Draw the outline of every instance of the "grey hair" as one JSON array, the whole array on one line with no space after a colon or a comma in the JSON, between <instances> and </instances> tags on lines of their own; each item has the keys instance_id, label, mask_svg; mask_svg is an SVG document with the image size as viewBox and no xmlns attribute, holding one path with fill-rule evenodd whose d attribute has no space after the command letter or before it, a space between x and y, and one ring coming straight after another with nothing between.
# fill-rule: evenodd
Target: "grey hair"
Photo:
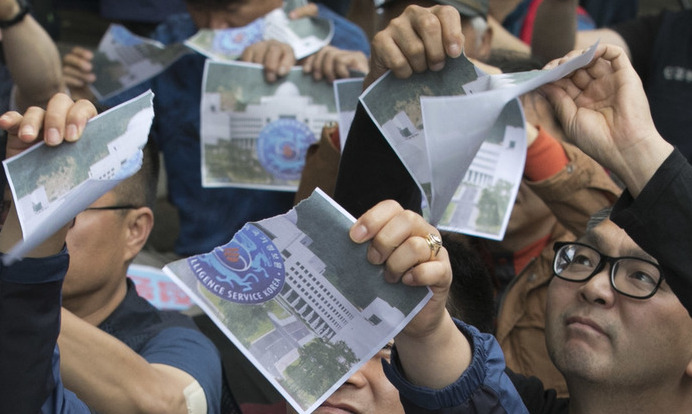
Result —
<instances>
[{"instance_id":1,"label":"grey hair","mask_svg":"<svg viewBox=\"0 0 692 414\"><path fill-rule=\"evenodd\" d=\"M469 19L470 24L476 34L476 48L480 48L483 40L483 36L488 29L488 24L485 18L481 16L476 16Z\"/></svg>"},{"instance_id":2,"label":"grey hair","mask_svg":"<svg viewBox=\"0 0 692 414\"><path fill-rule=\"evenodd\" d=\"M602 209L591 215L587 223L586 227L586 231L590 231L602 222L609 218L612 211L612 207L607 207Z\"/></svg>"}]
</instances>

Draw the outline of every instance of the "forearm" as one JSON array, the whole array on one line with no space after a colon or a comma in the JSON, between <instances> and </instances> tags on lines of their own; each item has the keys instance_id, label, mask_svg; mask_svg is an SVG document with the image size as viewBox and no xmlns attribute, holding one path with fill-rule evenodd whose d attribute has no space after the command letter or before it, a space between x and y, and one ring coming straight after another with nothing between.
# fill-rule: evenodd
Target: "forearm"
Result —
<instances>
[{"instance_id":1,"label":"forearm","mask_svg":"<svg viewBox=\"0 0 692 414\"><path fill-rule=\"evenodd\" d=\"M537 57L546 61L554 59L562 56L573 49L576 41L577 21L577 15L576 10L579 4L577 0L544 0L538 8L535 18L531 43L532 54Z\"/></svg>"},{"instance_id":2,"label":"forearm","mask_svg":"<svg viewBox=\"0 0 692 414\"><path fill-rule=\"evenodd\" d=\"M61 372L66 387L74 392L91 407L101 413L188 413L183 393L183 389L195 380L179 369L151 364L123 343L97 328L83 321L68 311L62 310L62 326L58 342L61 352Z\"/></svg>"},{"instance_id":3,"label":"forearm","mask_svg":"<svg viewBox=\"0 0 692 414\"><path fill-rule=\"evenodd\" d=\"M27 15L22 21L2 31L2 40L6 64L10 72L16 88L16 102L18 111L22 112L30 106L35 105L45 107L48 101L54 94L65 90L62 78L62 73L60 57L56 46L48 34L31 15Z\"/></svg>"},{"instance_id":4,"label":"forearm","mask_svg":"<svg viewBox=\"0 0 692 414\"><path fill-rule=\"evenodd\" d=\"M415 385L435 389L441 389L455 382L469 366L471 359L471 347L468 340L457 328L449 314L445 312L444 318L435 331L423 337L412 337L403 333L396 337L395 342L403 374L409 382Z\"/></svg>"}]
</instances>

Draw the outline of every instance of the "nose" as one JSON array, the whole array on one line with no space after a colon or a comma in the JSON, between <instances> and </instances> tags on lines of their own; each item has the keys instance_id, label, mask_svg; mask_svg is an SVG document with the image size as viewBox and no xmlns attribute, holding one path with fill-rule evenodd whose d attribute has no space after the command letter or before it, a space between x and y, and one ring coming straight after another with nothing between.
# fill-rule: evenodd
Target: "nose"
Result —
<instances>
[{"instance_id":1,"label":"nose","mask_svg":"<svg viewBox=\"0 0 692 414\"><path fill-rule=\"evenodd\" d=\"M377 369L382 370L380 360L376 358L372 358L365 364L348 379L345 384L350 385L357 388L362 388L366 386L368 382L368 378L372 371Z\"/></svg>"},{"instance_id":2,"label":"nose","mask_svg":"<svg viewBox=\"0 0 692 414\"><path fill-rule=\"evenodd\" d=\"M606 265L601 271L582 284L579 289L579 293L582 299L588 302L604 306L610 306L613 304L616 293L610 282L610 265Z\"/></svg>"}]
</instances>

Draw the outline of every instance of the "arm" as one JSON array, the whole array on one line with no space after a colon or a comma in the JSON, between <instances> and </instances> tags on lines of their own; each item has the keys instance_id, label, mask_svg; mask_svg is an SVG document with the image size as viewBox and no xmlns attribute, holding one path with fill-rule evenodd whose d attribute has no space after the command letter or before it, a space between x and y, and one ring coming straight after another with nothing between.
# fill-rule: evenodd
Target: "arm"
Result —
<instances>
[{"instance_id":1,"label":"arm","mask_svg":"<svg viewBox=\"0 0 692 414\"><path fill-rule=\"evenodd\" d=\"M581 31L577 31L577 9L579 2L575 0L545 0L540 5L537 11L534 23L534 30L531 43L531 51L534 56L547 60L559 58L574 49L581 49L589 47L596 42L612 44L621 47L629 56L629 50L626 42L616 31L607 28Z\"/></svg>"},{"instance_id":2,"label":"arm","mask_svg":"<svg viewBox=\"0 0 692 414\"><path fill-rule=\"evenodd\" d=\"M378 204L359 218L350 231L351 240L358 243L369 242L368 259L372 264L385 264L385 278L391 283L402 283L413 286L428 286L433 292L432 298L396 337L392 365L385 364L385 372L390 380L399 390L406 412L468 412L469 407L474 406L484 412L491 409L489 405L505 412L520 413L526 412L521 399L504 372L505 366L499 346L492 336L460 322L453 321L446 309L446 301L451 283L452 272L447 251L443 247L434 255L425 239L428 234L440 235L437 230L416 213L405 211L395 202L388 200ZM493 395L486 394L487 389L494 389Z\"/></svg>"},{"instance_id":3,"label":"arm","mask_svg":"<svg viewBox=\"0 0 692 414\"><path fill-rule=\"evenodd\" d=\"M2 42L6 63L15 84L15 101L18 110L22 112L30 106L34 105L45 107L48 101L54 94L66 90L62 78L59 53L55 44L50 37L32 16L28 14L18 23L8 28L2 29ZM0 0L0 19L7 21L19 12L19 6L15 0Z\"/></svg>"},{"instance_id":4,"label":"arm","mask_svg":"<svg viewBox=\"0 0 692 414\"><path fill-rule=\"evenodd\" d=\"M657 259L664 268L666 279L688 311L692 310L692 278L689 273L688 260L689 235L692 230L690 209L692 197L689 187L691 167L677 151L659 135L654 126L642 85L624 52L614 46L602 45L590 65L557 82L542 88L554 108L570 139L582 150L621 178L628 190L616 204L612 219L624 228L638 244ZM555 61L548 66L559 63Z\"/></svg>"},{"instance_id":5,"label":"arm","mask_svg":"<svg viewBox=\"0 0 692 414\"><path fill-rule=\"evenodd\" d=\"M92 408L102 413L207 413L207 402L203 391L194 377L182 370L169 365L149 362L121 341L63 309L62 314L62 324L58 343L61 351L61 370L64 384ZM197 398L185 395L195 390L199 393ZM189 402L192 411L187 411ZM194 352L209 351L195 349ZM212 357L217 355L211 351Z\"/></svg>"},{"instance_id":6,"label":"arm","mask_svg":"<svg viewBox=\"0 0 692 414\"><path fill-rule=\"evenodd\" d=\"M90 412L70 393L65 391L60 381L56 343L60 321L61 285L68 267L68 258L63 248L68 227L64 227L29 254L27 258L8 267L2 265L0 274L0 356L0 412L38 412L42 407L49 412ZM66 130L71 130L70 140L77 139L88 119L96 114L94 107L85 102L74 104L66 95L58 95L46 105L52 116L48 117L42 109L33 107L23 116L16 112L9 112L0 117L0 127L8 131L7 155L12 156L28 148L40 137L50 145L59 145ZM0 233L0 251L6 252L20 240L22 236L15 208L13 204ZM44 131L57 131L57 135L39 133L43 126Z\"/></svg>"}]
</instances>

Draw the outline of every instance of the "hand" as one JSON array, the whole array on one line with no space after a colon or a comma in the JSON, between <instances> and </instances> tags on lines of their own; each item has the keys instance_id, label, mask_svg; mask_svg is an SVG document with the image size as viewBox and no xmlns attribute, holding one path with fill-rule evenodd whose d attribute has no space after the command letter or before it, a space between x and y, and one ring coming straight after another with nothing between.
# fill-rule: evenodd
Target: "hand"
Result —
<instances>
[{"instance_id":1,"label":"hand","mask_svg":"<svg viewBox=\"0 0 692 414\"><path fill-rule=\"evenodd\" d=\"M623 49L612 45L600 45L591 63L560 80L540 88L552 105L569 141L620 177L635 196L659 166L672 151L672 146L663 140L655 128L642 84ZM564 57L549 63L546 68L551 68L583 52L574 50Z\"/></svg>"},{"instance_id":2,"label":"hand","mask_svg":"<svg viewBox=\"0 0 692 414\"><path fill-rule=\"evenodd\" d=\"M276 81L279 77L283 77L289 73L291 68L296 62L293 50L290 45L276 40L267 40L248 46L243 52L240 58L241 61L262 64L264 67L265 78L267 82L272 83Z\"/></svg>"},{"instance_id":3,"label":"hand","mask_svg":"<svg viewBox=\"0 0 692 414\"><path fill-rule=\"evenodd\" d=\"M11 111L0 116L0 127L8 132L6 156L8 158L18 154L30 147L41 139L41 130L43 139L47 145L55 146L65 141L73 142L79 139L88 120L97 114L96 108L89 101L83 100L74 103L67 95L59 93L49 100L46 111L38 107L30 107L23 116L17 112ZM13 202L3 224L0 234L0 251L6 252L22 238L22 233L14 204ZM55 254L61 250L64 245L67 225L49 238L27 255L29 257L43 257ZM11 199L6 195L6 200Z\"/></svg>"},{"instance_id":4,"label":"hand","mask_svg":"<svg viewBox=\"0 0 692 414\"><path fill-rule=\"evenodd\" d=\"M317 5L313 3L308 3L293 10L289 12L288 18L294 20L305 17L317 17L319 9Z\"/></svg>"},{"instance_id":5,"label":"hand","mask_svg":"<svg viewBox=\"0 0 692 414\"><path fill-rule=\"evenodd\" d=\"M436 329L446 315L445 305L452 278L452 272L446 249L442 246L437 255L432 255L426 239L429 233L439 236L439 231L415 212L404 210L396 201L388 200L381 202L361 216L351 228L350 237L355 243L371 242L368 248L368 260L375 265L385 264L385 279L391 283L402 283L412 286L429 286L433 292L433 297L423 309L404 330L408 335L421 336Z\"/></svg>"},{"instance_id":6,"label":"hand","mask_svg":"<svg viewBox=\"0 0 692 414\"><path fill-rule=\"evenodd\" d=\"M92 60L94 55L90 50L80 47L75 47L63 57L63 78L66 85L70 90L71 95L75 100L86 99L94 102L96 98L91 91L89 87L96 80L96 76L93 72Z\"/></svg>"},{"instance_id":7,"label":"hand","mask_svg":"<svg viewBox=\"0 0 692 414\"><path fill-rule=\"evenodd\" d=\"M58 145L64 141L73 142L79 139L88 120L97 114L96 109L92 103L86 100L82 100L75 102L64 93L55 94L48 103L46 110L36 107L31 107L22 115L14 111L7 112L0 117L0 127L8 132L8 137L6 154L7 158L18 154L30 147L41 139L45 141L47 145L54 146Z\"/></svg>"},{"instance_id":8,"label":"hand","mask_svg":"<svg viewBox=\"0 0 692 414\"><path fill-rule=\"evenodd\" d=\"M332 46L325 46L316 53L305 58L302 65L304 73L312 73L314 79L318 81L325 79L330 83L339 78L348 78L350 75L350 71L357 71L366 74L369 68L367 57L361 51L354 51L342 50Z\"/></svg>"},{"instance_id":9,"label":"hand","mask_svg":"<svg viewBox=\"0 0 692 414\"><path fill-rule=\"evenodd\" d=\"M430 234L439 235L437 229L428 223L419 215L411 211L404 211L400 205L390 199L378 204L360 217L350 229L350 238L357 243L371 241L367 255L371 264L385 264L385 279L391 283L402 283L412 286L429 286L433 293L433 297L396 337L395 342L403 372L407 379L416 385L434 388L442 388L456 381L469 365L471 360L471 349L468 340L457 328L445 308L452 278L452 272L447 251L443 246L434 256L425 238Z\"/></svg>"},{"instance_id":10,"label":"hand","mask_svg":"<svg viewBox=\"0 0 692 414\"><path fill-rule=\"evenodd\" d=\"M388 70L392 71L397 78L407 78L415 72L419 73L429 69L435 71L441 70L444 66L446 57L457 57L461 55L464 43L459 12L452 6L434 6L427 9L412 5L407 7L400 16L392 20L386 28L375 35L372 42L372 51L370 71L365 80L366 87Z\"/></svg>"}]
</instances>

